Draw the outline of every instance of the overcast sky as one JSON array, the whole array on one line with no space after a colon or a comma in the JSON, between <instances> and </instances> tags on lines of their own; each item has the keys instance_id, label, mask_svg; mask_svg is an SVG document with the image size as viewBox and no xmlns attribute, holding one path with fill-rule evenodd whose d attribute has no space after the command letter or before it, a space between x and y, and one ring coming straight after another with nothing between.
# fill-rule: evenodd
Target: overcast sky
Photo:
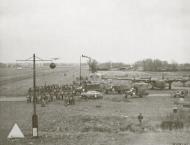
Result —
<instances>
[{"instance_id":1,"label":"overcast sky","mask_svg":"<svg viewBox=\"0 0 190 145\"><path fill-rule=\"evenodd\" d=\"M16 59L24 59L30 57L35 52L38 57L45 58L60 57L62 62L79 62L80 55L84 54L96 59L97 61L102 62L106 61L131 63L146 58L157 58L171 62L174 61L181 63L190 62L190 0L0 0L0 62L15 62Z\"/></svg>"}]
</instances>

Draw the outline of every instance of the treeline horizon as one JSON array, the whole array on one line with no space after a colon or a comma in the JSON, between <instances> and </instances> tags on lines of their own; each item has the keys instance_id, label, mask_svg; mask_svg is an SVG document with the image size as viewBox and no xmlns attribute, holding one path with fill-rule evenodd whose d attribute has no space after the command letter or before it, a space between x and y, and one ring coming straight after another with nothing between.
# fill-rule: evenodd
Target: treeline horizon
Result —
<instances>
[{"instance_id":1,"label":"treeline horizon","mask_svg":"<svg viewBox=\"0 0 190 145\"><path fill-rule=\"evenodd\" d=\"M164 60L147 58L147 59L136 61L135 63L131 64L129 64L121 62L101 62L101 63L95 60L95 68L98 70L110 70L116 68L114 69L125 70L131 70L150 71L190 71L190 63L179 63L172 61L174 62L169 63L169 62ZM13 67L11 68L18 67L30 66L33 64L31 63L6 63L0 62L0 68L6 68ZM57 63L55 62L57 66L64 66L75 65L79 65L79 63ZM50 63L40 63L36 65L43 66L49 66ZM87 61L86 63L82 63L82 65L89 65Z\"/></svg>"},{"instance_id":2,"label":"treeline horizon","mask_svg":"<svg viewBox=\"0 0 190 145\"><path fill-rule=\"evenodd\" d=\"M145 60L138 61L134 63L134 66L135 68L142 67L143 71L190 71L190 63L178 63L173 61L172 63L168 63L168 61L156 59L143 59Z\"/></svg>"}]
</instances>

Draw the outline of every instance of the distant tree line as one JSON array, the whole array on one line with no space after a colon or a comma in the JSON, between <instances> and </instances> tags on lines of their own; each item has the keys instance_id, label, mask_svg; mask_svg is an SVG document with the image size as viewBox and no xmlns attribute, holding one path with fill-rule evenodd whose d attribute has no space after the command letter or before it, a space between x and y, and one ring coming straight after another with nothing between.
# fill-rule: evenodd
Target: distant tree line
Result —
<instances>
[{"instance_id":1,"label":"distant tree line","mask_svg":"<svg viewBox=\"0 0 190 145\"><path fill-rule=\"evenodd\" d=\"M8 66L4 63L0 63L0 68L4 68Z\"/></svg>"},{"instance_id":2,"label":"distant tree line","mask_svg":"<svg viewBox=\"0 0 190 145\"><path fill-rule=\"evenodd\" d=\"M190 71L190 63L181 64L175 63L177 62L168 63L167 61L163 61L158 59L144 59L146 60L138 61L133 65L134 69L142 68L143 71Z\"/></svg>"},{"instance_id":3,"label":"distant tree line","mask_svg":"<svg viewBox=\"0 0 190 145\"><path fill-rule=\"evenodd\" d=\"M113 69L122 70L133 70L152 71L190 71L190 63L179 64L175 62L169 63L167 61L163 61L158 59L146 59L139 61L138 61L133 64L132 65L119 62L111 62L99 63L94 59L90 59L87 63L89 67L89 70L94 73L95 72L96 72L99 70L109 70ZM4 68L25 67L32 67L32 64L20 63L0 63L0 68ZM60 63L56 63L57 66L69 66L74 64ZM45 63L43 64L37 64L40 66L49 66L49 63Z\"/></svg>"}]
</instances>

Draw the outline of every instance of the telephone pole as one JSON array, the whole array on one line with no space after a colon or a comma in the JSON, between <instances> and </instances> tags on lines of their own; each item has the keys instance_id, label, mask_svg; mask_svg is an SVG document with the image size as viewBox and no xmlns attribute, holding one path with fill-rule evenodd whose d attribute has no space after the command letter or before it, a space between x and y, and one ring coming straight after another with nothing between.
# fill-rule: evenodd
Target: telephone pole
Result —
<instances>
[{"instance_id":1,"label":"telephone pole","mask_svg":"<svg viewBox=\"0 0 190 145\"><path fill-rule=\"evenodd\" d=\"M38 117L36 113L36 104L37 100L36 93L36 58L34 53L33 55L33 106L34 110L32 118L32 126L33 130L32 131L33 137L38 137Z\"/></svg>"},{"instance_id":2,"label":"telephone pole","mask_svg":"<svg viewBox=\"0 0 190 145\"><path fill-rule=\"evenodd\" d=\"M90 61L88 62L91 63L92 60L95 60L90 57L85 55L82 55L82 57L86 58ZM90 65L89 66L89 75L90 73Z\"/></svg>"},{"instance_id":3,"label":"telephone pole","mask_svg":"<svg viewBox=\"0 0 190 145\"><path fill-rule=\"evenodd\" d=\"M34 137L38 137L38 116L36 112L36 105L37 101L36 92L36 61L53 61L51 60L47 60L41 59L35 56L35 54L33 54L33 57L31 57L25 60L15 60L18 61L32 61L33 63L33 108L32 123L32 136ZM38 60L35 59L38 58Z\"/></svg>"},{"instance_id":4,"label":"telephone pole","mask_svg":"<svg viewBox=\"0 0 190 145\"><path fill-rule=\"evenodd\" d=\"M80 57L80 67L79 65L80 69L79 76L80 74L79 78L80 80L80 84L81 86L81 55Z\"/></svg>"},{"instance_id":5,"label":"telephone pole","mask_svg":"<svg viewBox=\"0 0 190 145\"><path fill-rule=\"evenodd\" d=\"M82 67L81 64L82 66L81 62L81 58L88 58L91 62L91 57L86 56L82 54L80 57L80 67L79 65L80 69L79 73L80 85L81 85L82 78L81 74L82 76L82 72L81 67ZM90 73L90 69L89 67L89 71Z\"/></svg>"}]
</instances>

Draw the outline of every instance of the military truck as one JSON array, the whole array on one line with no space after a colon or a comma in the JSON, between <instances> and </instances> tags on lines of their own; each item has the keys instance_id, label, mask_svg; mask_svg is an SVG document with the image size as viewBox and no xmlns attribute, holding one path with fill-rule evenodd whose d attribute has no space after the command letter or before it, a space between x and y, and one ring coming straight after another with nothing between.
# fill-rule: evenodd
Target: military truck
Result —
<instances>
[{"instance_id":1,"label":"military truck","mask_svg":"<svg viewBox=\"0 0 190 145\"><path fill-rule=\"evenodd\" d=\"M188 90L176 90L178 91L172 92L172 96L175 98L185 98L188 94Z\"/></svg>"},{"instance_id":2,"label":"military truck","mask_svg":"<svg viewBox=\"0 0 190 145\"><path fill-rule=\"evenodd\" d=\"M144 96L147 96L148 95L147 88L148 90L148 85L145 83L135 83L132 88L128 91L126 91L125 96L125 98L128 98L130 96L137 96L141 98Z\"/></svg>"}]
</instances>

